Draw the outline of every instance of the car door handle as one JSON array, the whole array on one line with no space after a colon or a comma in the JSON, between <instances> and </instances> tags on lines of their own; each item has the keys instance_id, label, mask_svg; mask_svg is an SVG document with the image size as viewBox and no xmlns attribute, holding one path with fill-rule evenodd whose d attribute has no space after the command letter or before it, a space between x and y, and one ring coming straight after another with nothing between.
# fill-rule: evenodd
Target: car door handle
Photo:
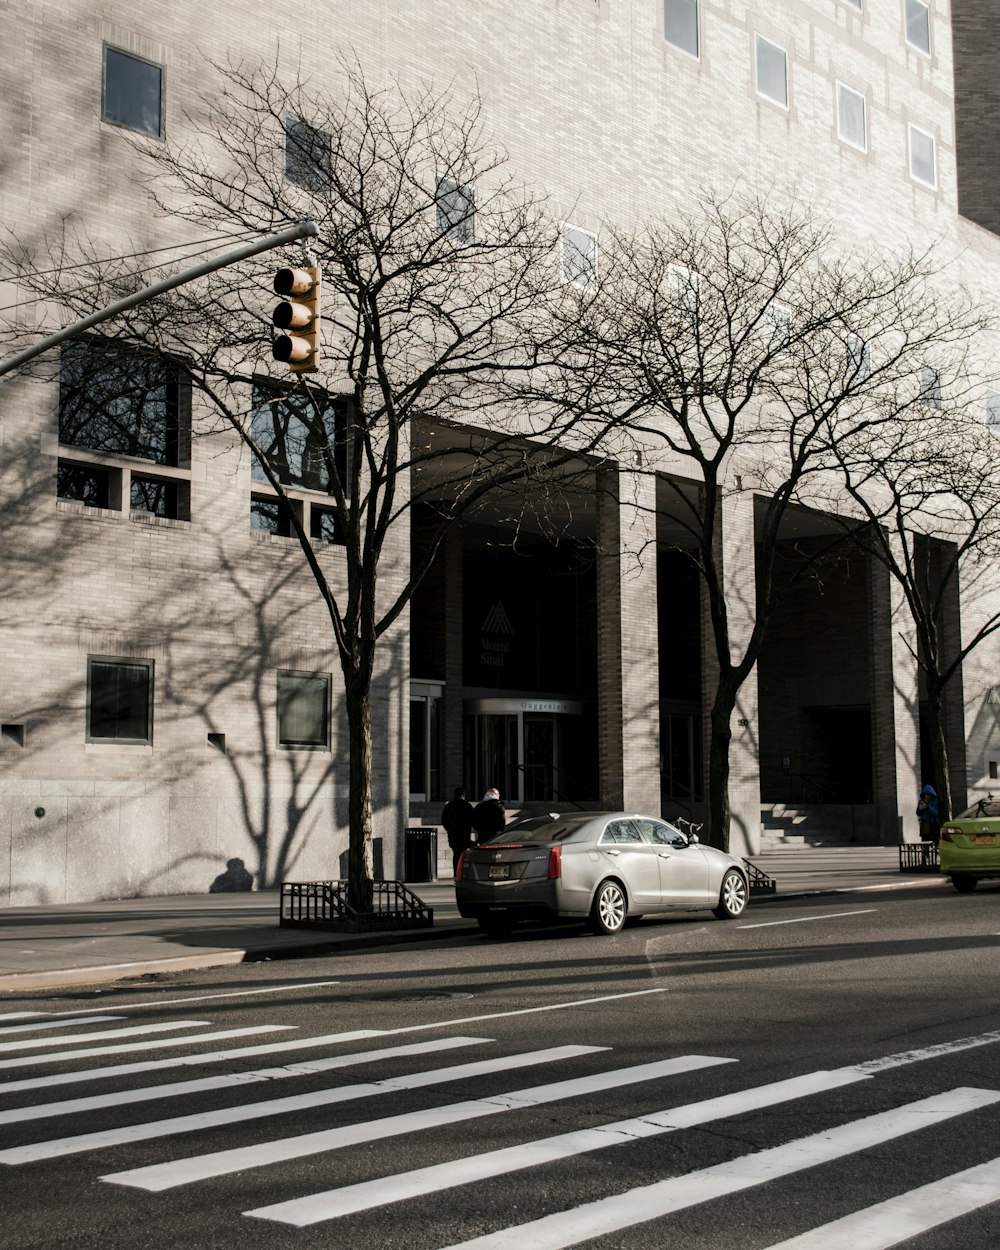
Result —
<instances>
[{"instance_id":1,"label":"car door handle","mask_svg":"<svg viewBox=\"0 0 1000 1250\"><path fill-rule=\"evenodd\" d=\"M672 858L671 853L662 851L658 853L658 857L667 859Z\"/></svg>"},{"instance_id":2,"label":"car door handle","mask_svg":"<svg viewBox=\"0 0 1000 1250\"><path fill-rule=\"evenodd\" d=\"M606 849L605 852L607 855L616 857L621 853L616 850Z\"/></svg>"}]
</instances>

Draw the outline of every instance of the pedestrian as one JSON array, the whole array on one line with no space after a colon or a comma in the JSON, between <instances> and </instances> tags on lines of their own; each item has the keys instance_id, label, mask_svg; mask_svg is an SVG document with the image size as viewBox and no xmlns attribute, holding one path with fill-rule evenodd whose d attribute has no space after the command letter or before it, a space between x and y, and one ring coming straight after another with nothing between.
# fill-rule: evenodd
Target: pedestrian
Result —
<instances>
[{"instance_id":1,"label":"pedestrian","mask_svg":"<svg viewBox=\"0 0 1000 1250\"><path fill-rule=\"evenodd\" d=\"M456 787L453 799L446 804L442 813L441 822L446 832L448 842L453 854L453 870L457 874L458 862L462 854L471 844L475 809L467 799L465 791L462 787Z\"/></svg>"},{"instance_id":2,"label":"pedestrian","mask_svg":"<svg viewBox=\"0 0 1000 1250\"><path fill-rule=\"evenodd\" d=\"M473 815L473 825L477 833L479 843L485 842L499 833L504 829L506 821L506 813L500 798L499 790L495 787L490 787L484 794L483 798L475 807Z\"/></svg>"},{"instance_id":3,"label":"pedestrian","mask_svg":"<svg viewBox=\"0 0 1000 1250\"><path fill-rule=\"evenodd\" d=\"M921 841L935 843L939 841L940 827L940 818L937 794L933 786L926 784L921 791L916 809L916 814L920 823L919 828Z\"/></svg>"}]
</instances>

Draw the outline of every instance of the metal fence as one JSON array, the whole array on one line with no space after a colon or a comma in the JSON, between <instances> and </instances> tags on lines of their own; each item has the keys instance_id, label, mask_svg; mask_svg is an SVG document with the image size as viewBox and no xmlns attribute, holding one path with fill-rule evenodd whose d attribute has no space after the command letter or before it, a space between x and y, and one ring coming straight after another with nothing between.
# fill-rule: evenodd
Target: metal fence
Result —
<instances>
[{"instance_id":1,"label":"metal fence","mask_svg":"<svg viewBox=\"0 0 1000 1250\"><path fill-rule=\"evenodd\" d=\"M372 882L372 909L361 913L348 903L348 884L345 879L313 882L282 882L281 889L279 924L284 927L337 929L360 931L420 928L433 926L433 910L398 881Z\"/></svg>"}]
</instances>

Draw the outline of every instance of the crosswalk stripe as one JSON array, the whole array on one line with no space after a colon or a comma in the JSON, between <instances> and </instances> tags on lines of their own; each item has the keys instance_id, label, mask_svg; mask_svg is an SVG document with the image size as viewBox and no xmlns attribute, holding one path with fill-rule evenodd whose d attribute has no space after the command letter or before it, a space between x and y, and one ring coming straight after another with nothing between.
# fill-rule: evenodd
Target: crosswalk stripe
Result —
<instances>
[{"instance_id":1,"label":"crosswalk stripe","mask_svg":"<svg viewBox=\"0 0 1000 1250\"><path fill-rule=\"evenodd\" d=\"M136 1041L130 1043L24 1056L12 1059L0 1060L0 1070L57 1063L85 1058L97 1057L185 1045L192 1045L293 1029L291 1025L269 1025L265 1026L249 1026L201 1034ZM42 1079L36 1083L44 1088L61 1082L59 1076ZM0 1093L10 1092L19 1085L24 1088L21 1082L3 1084L0 1088ZM189 1062L201 1062L200 1056L191 1056ZM84 1079L75 1073L65 1079ZM150 1068L160 1068L161 1064L152 1064ZM72 1039L63 1039L64 1045Z\"/></svg>"},{"instance_id":2,"label":"crosswalk stripe","mask_svg":"<svg viewBox=\"0 0 1000 1250\"><path fill-rule=\"evenodd\" d=\"M0 1111L0 1125L95 1111L111 1107L211 1091L238 1085L266 1082L306 1075L393 1058L407 1057L489 1043L492 1039L460 1036L311 1060L279 1068L269 1068L130 1089L125 1091L20 1107Z\"/></svg>"},{"instance_id":3,"label":"crosswalk stripe","mask_svg":"<svg viewBox=\"0 0 1000 1250\"><path fill-rule=\"evenodd\" d=\"M959 1088L891 1110L703 1169L579 1206L444 1248L448 1250L532 1250L559 1250L725 1196L871 1148L898 1137L980 1109L1000 1101L1000 1091Z\"/></svg>"},{"instance_id":4,"label":"crosswalk stripe","mask_svg":"<svg viewBox=\"0 0 1000 1250\"><path fill-rule=\"evenodd\" d=\"M129 1143L143 1141L298 1111L303 1111L367 1097L396 1093L403 1089L414 1089L573 1058L607 1048L569 1045L469 1063L401 1076L382 1081L360 1083L170 1118L0 1150L0 1164L16 1165Z\"/></svg>"},{"instance_id":5,"label":"crosswalk stripe","mask_svg":"<svg viewBox=\"0 0 1000 1250\"><path fill-rule=\"evenodd\" d=\"M55 1086L129 1076L187 1066L199 1066L303 1049L318 1048L376 1037L386 1036L382 1030L356 1030L347 1032L291 1039L270 1043L133 1063L111 1065L79 1071L6 1082L0 1085L0 1095L37 1089L48 1089ZM183 1039L192 1043L291 1029L295 1026L267 1026L256 1028L243 1028ZM50 1057L50 1061L59 1058L71 1058L133 1051L141 1047L106 1048Z\"/></svg>"},{"instance_id":6,"label":"crosswalk stripe","mask_svg":"<svg viewBox=\"0 0 1000 1250\"><path fill-rule=\"evenodd\" d=\"M20 1039L16 1041L0 1042L0 1051L5 1053L17 1050L63 1046L85 1042L112 1040L183 1029L210 1027L210 1021L182 1020L180 1021L162 1022L111 1030L83 1033L70 1037Z\"/></svg>"},{"instance_id":7,"label":"crosswalk stripe","mask_svg":"<svg viewBox=\"0 0 1000 1250\"><path fill-rule=\"evenodd\" d=\"M707 1123L828 1091L871 1078L840 1070L817 1072L622 1121L558 1135L411 1171L246 1211L246 1215L303 1227L368 1209L437 1192L580 1154Z\"/></svg>"},{"instance_id":8,"label":"crosswalk stripe","mask_svg":"<svg viewBox=\"0 0 1000 1250\"><path fill-rule=\"evenodd\" d=\"M727 1058L692 1055L633 1066L476 1099L268 1142L173 1161L103 1176L101 1180L156 1192L203 1179L407 1133L419 1131L616 1088L734 1061Z\"/></svg>"},{"instance_id":9,"label":"crosswalk stripe","mask_svg":"<svg viewBox=\"0 0 1000 1250\"><path fill-rule=\"evenodd\" d=\"M126 1018L121 1015L97 1015L66 1020L46 1020L36 1021L28 1024L4 1025L0 1026L0 1038L29 1031L63 1029L87 1025L108 1023ZM66 1039L60 1039L64 1044Z\"/></svg>"},{"instance_id":10,"label":"crosswalk stripe","mask_svg":"<svg viewBox=\"0 0 1000 1250\"><path fill-rule=\"evenodd\" d=\"M946 1222L1000 1200L1000 1158L945 1177L767 1248L767 1250L885 1250Z\"/></svg>"}]
</instances>

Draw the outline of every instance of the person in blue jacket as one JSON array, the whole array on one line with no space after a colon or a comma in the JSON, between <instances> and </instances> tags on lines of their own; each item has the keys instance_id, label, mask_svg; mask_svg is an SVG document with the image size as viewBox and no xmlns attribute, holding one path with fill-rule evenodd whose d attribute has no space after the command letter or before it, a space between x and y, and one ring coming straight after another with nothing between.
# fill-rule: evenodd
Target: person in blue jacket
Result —
<instances>
[{"instance_id":1,"label":"person in blue jacket","mask_svg":"<svg viewBox=\"0 0 1000 1250\"><path fill-rule=\"evenodd\" d=\"M918 801L916 812L919 821L920 839L925 842L938 842L940 832L940 818L937 794L933 786L928 784L923 786Z\"/></svg>"}]
</instances>

